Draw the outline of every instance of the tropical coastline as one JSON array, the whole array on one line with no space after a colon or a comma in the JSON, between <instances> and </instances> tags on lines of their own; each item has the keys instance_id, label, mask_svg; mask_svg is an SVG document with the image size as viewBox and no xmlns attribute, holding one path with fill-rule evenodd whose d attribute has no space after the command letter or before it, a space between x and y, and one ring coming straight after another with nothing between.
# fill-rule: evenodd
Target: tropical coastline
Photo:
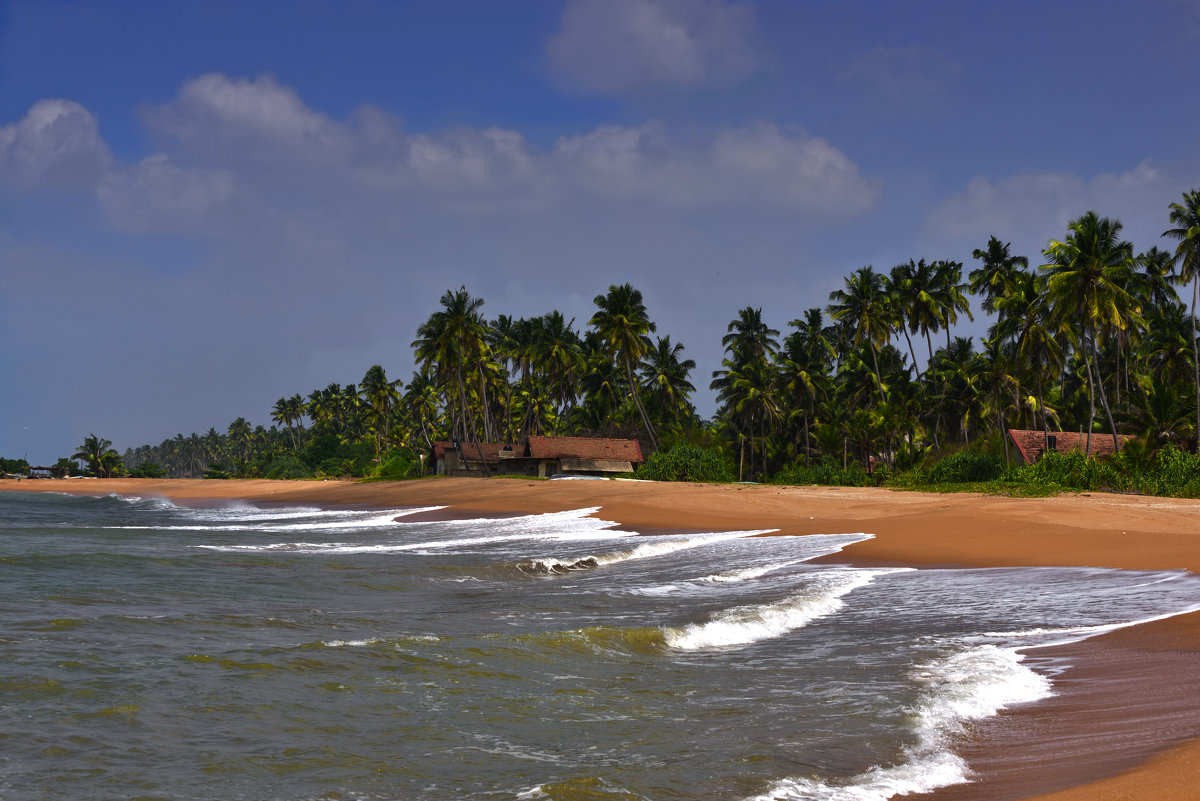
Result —
<instances>
[{"instance_id":1,"label":"tropical coastline","mask_svg":"<svg viewBox=\"0 0 1200 801\"><path fill-rule=\"evenodd\" d=\"M133 479L0 482L0 491L49 491L75 494L162 497L187 505L239 501L258 504L308 504L363 507L442 506L483 516L600 507L605 517L632 531L776 529L782 534L867 532L875 536L826 560L866 565L947 566L1062 566L1200 570L1200 501L1095 494L1022 499L964 494L940 495L872 489L651 483L647 482L490 480L464 478L372 483L351 482L211 481ZM921 796L939 801L1036 797L1056 801L1142 797L1184 798L1200 777L1200 692L1200 614L1194 613L1121 630L1082 642L1030 652L1030 659L1069 665L1056 676L1056 698L1007 712L980 725L963 751L978 781Z\"/></svg>"}]
</instances>

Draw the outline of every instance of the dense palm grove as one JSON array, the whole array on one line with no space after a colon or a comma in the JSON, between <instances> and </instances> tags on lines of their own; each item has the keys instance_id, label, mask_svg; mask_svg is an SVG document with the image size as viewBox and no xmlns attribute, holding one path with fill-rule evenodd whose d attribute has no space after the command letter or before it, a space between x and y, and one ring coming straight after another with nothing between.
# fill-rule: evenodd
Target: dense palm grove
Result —
<instances>
[{"instance_id":1,"label":"dense palm grove","mask_svg":"<svg viewBox=\"0 0 1200 801\"><path fill-rule=\"evenodd\" d=\"M639 438L648 454L684 442L718 453L731 476L760 480L820 463L903 470L969 448L1010 459L1006 428L1136 434L1148 445L1193 448L1200 423L1200 390L1195 317L1200 265L1200 191L1192 191L1168 209L1170 250L1135 251L1118 222L1089 212L1071 223L1063 239L1048 243L1036 265L994 237L973 253L974 263L913 259L882 272L868 265L852 272L823 308L806 309L782 329L763 319L760 308L742 308L728 325L721 367L710 378L720 406L713 421L700 420L693 404L695 363L670 336L660 336L638 290L626 283L595 297L595 313L582 327L555 310L535 318L485 317L483 300L463 288L446 292L411 344L419 369L405 382L389 377L382 366L371 366L360 382L282 397L274 404L270 429L239 418L228 427L128 450L122 460L133 473L202 476L413 475L428 471L435 440L517 442L531 434L627 436ZM982 340L956 335L955 329L982 312L991 324ZM98 472L112 468L112 457L92 464L86 446L77 456ZM1175 293L1178 286L1191 287L1190 309Z\"/></svg>"}]
</instances>

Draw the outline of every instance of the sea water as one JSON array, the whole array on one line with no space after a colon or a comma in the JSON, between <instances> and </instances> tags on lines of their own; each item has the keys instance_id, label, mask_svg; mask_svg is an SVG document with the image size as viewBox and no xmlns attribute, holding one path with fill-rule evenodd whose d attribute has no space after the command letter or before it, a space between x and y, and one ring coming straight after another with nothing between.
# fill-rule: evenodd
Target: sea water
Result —
<instances>
[{"instance_id":1,"label":"sea water","mask_svg":"<svg viewBox=\"0 0 1200 801\"><path fill-rule=\"evenodd\" d=\"M1049 568L950 570L869 569L809 563L870 535L851 531L803 537L757 537L753 531L645 537L617 529L598 508L509 518L414 522L412 509L262 508L241 504L189 509L156 499L0 493L0 799L22 799L430 799L879 799L970 779L954 748L973 721L1054 693L1053 676L1029 648L1200 607L1200 579L1188 573Z\"/></svg>"}]
</instances>

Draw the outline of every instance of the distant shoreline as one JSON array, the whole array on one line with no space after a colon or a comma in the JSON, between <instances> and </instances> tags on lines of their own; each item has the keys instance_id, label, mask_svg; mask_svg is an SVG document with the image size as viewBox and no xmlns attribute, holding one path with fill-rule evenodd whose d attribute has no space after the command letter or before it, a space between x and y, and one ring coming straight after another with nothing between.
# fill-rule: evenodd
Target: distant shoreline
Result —
<instances>
[{"instance_id":1,"label":"distant shoreline","mask_svg":"<svg viewBox=\"0 0 1200 801\"><path fill-rule=\"evenodd\" d=\"M1088 566L1147 570L1186 569L1200 574L1200 501L1098 494L1019 499L969 494L934 494L861 488L706 485L609 481L534 481L518 479L437 478L402 482L126 479L0 480L0 491L47 491L90 495L117 494L167 498L180 503L244 502L374 507L448 506L456 516L551 512L599 506L598 516L633 531L778 529L781 534L868 532L875 536L823 561L931 567ZM942 801L995 801L1036 798L1040 801L1116 801L1123 798L1185 798L1200 781L1200 612L1121 630L1074 645L1028 652L1031 660L1067 659L1073 667L1055 678L1058 697L986 720L962 751L981 781L908 798Z\"/></svg>"}]
</instances>

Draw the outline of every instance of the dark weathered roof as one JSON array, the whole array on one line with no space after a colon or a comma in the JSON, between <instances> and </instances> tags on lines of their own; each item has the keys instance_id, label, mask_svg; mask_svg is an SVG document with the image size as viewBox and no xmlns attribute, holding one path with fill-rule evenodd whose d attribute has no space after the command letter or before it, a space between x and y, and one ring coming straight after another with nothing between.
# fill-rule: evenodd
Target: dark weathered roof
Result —
<instances>
[{"instance_id":1,"label":"dark weathered roof","mask_svg":"<svg viewBox=\"0 0 1200 801\"><path fill-rule=\"evenodd\" d=\"M531 436L528 441L528 453L532 458L546 459L563 458L618 461L638 464L643 462L639 443L635 440L577 437L561 437Z\"/></svg>"},{"instance_id":2,"label":"dark weathered roof","mask_svg":"<svg viewBox=\"0 0 1200 801\"><path fill-rule=\"evenodd\" d=\"M521 447L514 445L510 446L505 443L487 443L459 442L459 448L464 459L475 461L479 461L481 449L486 462L498 461L500 452L506 447L510 447L519 455L523 455ZM453 442L434 442L434 449L435 458L442 458L446 450L453 450Z\"/></svg>"},{"instance_id":3,"label":"dark weathered roof","mask_svg":"<svg viewBox=\"0 0 1200 801\"><path fill-rule=\"evenodd\" d=\"M1043 431L1009 429L1008 433L1020 452L1026 464L1033 464L1045 451L1045 435ZM1074 451L1085 452L1087 448L1087 433L1054 431L1049 433L1054 440L1054 450L1061 452ZM1091 437L1090 456L1112 455L1115 451L1112 434L1092 432ZM1117 437L1122 448L1134 436L1118 433Z\"/></svg>"}]
</instances>

